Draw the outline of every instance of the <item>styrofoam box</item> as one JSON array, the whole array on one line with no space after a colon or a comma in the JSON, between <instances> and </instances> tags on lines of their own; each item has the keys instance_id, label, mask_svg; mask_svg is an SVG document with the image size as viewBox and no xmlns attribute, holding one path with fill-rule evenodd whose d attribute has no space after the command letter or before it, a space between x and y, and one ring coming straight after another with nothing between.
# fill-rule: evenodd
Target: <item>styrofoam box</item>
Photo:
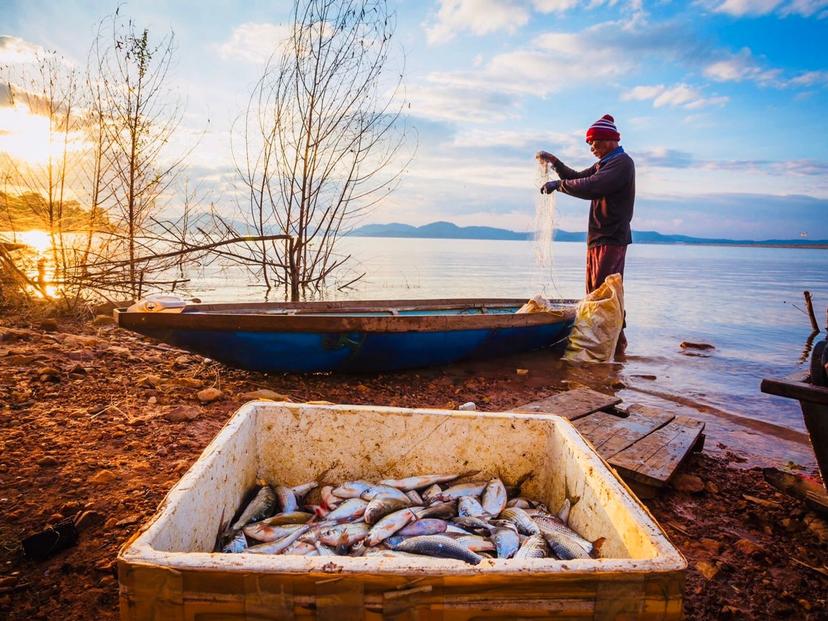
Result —
<instances>
[{"instance_id":1,"label":"styrofoam box","mask_svg":"<svg viewBox=\"0 0 828 621\"><path fill-rule=\"evenodd\" d=\"M530 616L600 619L680 619L685 562L646 509L565 418L507 412L491 413L343 405L331 406L258 401L240 408L161 504L156 514L123 547L118 558L122 620L315 619L439 619L443 621ZM570 524L587 539L606 538L598 559L563 561L544 559L487 559L474 566L459 561L433 558L321 557L212 553L218 534L259 479L290 486L322 478L328 483L360 478L367 480L477 470L479 481L498 476L508 484L530 472L521 493L557 509L566 497L581 499L571 509Z\"/></svg>"}]
</instances>

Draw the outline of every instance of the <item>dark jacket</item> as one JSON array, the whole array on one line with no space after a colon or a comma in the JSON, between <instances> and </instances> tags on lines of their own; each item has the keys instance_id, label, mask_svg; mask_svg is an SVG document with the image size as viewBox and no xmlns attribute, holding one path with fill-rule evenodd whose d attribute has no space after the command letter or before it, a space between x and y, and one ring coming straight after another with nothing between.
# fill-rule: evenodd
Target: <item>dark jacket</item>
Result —
<instances>
[{"instance_id":1,"label":"dark jacket","mask_svg":"<svg viewBox=\"0 0 828 621\"><path fill-rule=\"evenodd\" d=\"M589 247L604 245L627 245L632 242L630 224L633 214L635 194L635 171L633 159L619 147L587 169L579 172L570 169L559 160L552 161L552 165L561 180L560 191L579 198L591 200L587 243Z\"/></svg>"}]
</instances>

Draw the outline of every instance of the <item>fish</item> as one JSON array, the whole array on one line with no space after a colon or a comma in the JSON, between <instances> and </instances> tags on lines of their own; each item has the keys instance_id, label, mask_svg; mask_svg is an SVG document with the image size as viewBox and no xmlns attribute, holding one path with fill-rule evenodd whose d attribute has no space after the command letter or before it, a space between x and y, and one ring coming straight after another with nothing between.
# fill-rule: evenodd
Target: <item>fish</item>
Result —
<instances>
[{"instance_id":1,"label":"fish","mask_svg":"<svg viewBox=\"0 0 828 621\"><path fill-rule=\"evenodd\" d=\"M370 546L374 546L401 529L411 522L416 520L417 516L411 508L406 508L390 514L382 518L371 528L370 533L366 539L366 545Z\"/></svg>"},{"instance_id":2,"label":"fish","mask_svg":"<svg viewBox=\"0 0 828 621\"><path fill-rule=\"evenodd\" d=\"M463 535L448 535L458 543L467 549L476 552L483 552L496 550L495 544L487 538L478 535L470 534L465 534Z\"/></svg>"},{"instance_id":3,"label":"fish","mask_svg":"<svg viewBox=\"0 0 828 621\"><path fill-rule=\"evenodd\" d=\"M475 498L471 496L461 496L458 501L458 514L462 517L477 517L485 514L486 512L479 501Z\"/></svg>"},{"instance_id":4,"label":"fish","mask_svg":"<svg viewBox=\"0 0 828 621\"><path fill-rule=\"evenodd\" d=\"M410 504L410 500L406 494L406 493L394 487L380 484L381 485L373 485L363 492L360 496L362 499L370 501L378 497L385 498L392 498L404 501Z\"/></svg>"},{"instance_id":5,"label":"fish","mask_svg":"<svg viewBox=\"0 0 828 621\"><path fill-rule=\"evenodd\" d=\"M448 519L456 516L456 502L438 502L425 507L415 508L418 519L431 518L429 517Z\"/></svg>"},{"instance_id":6,"label":"fish","mask_svg":"<svg viewBox=\"0 0 828 621\"><path fill-rule=\"evenodd\" d=\"M505 486L499 478L495 478L488 482L483 492L481 499L481 504L484 511L491 516L498 516L502 510L506 507L507 499L507 495Z\"/></svg>"},{"instance_id":7,"label":"fish","mask_svg":"<svg viewBox=\"0 0 828 621\"><path fill-rule=\"evenodd\" d=\"M315 546L309 542L305 542L300 540L301 541L296 541L283 550L280 554L289 555L314 556L318 556L319 554Z\"/></svg>"},{"instance_id":8,"label":"fish","mask_svg":"<svg viewBox=\"0 0 828 621\"><path fill-rule=\"evenodd\" d=\"M336 556L336 552L334 550L318 541L315 541L314 544L319 556Z\"/></svg>"},{"instance_id":9,"label":"fish","mask_svg":"<svg viewBox=\"0 0 828 621\"><path fill-rule=\"evenodd\" d=\"M461 526L464 528L474 530L482 530L488 532L493 528L492 524L485 520L475 516L460 516L452 519L452 522Z\"/></svg>"},{"instance_id":10,"label":"fish","mask_svg":"<svg viewBox=\"0 0 828 621\"><path fill-rule=\"evenodd\" d=\"M271 526L280 526L290 524L306 523L312 519L315 516L311 513L295 511L296 512L284 513L278 513L268 518L258 521L257 523L265 524Z\"/></svg>"},{"instance_id":11,"label":"fish","mask_svg":"<svg viewBox=\"0 0 828 621\"><path fill-rule=\"evenodd\" d=\"M257 493L254 497L248 504L238 519L231 527L230 531L237 531L250 522L258 521L271 516L275 513L277 506L277 498L273 489L269 486L265 484Z\"/></svg>"},{"instance_id":12,"label":"fish","mask_svg":"<svg viewBox=\"0 0 828 621\"><path fill-rule=\"evenodd\" d=\"M291 534L297 529L302 527L302 524L296 524L280 526L273 526L259 522L255 522L243 527L242 532L249 537L260 542L272 542Z\"/></svg>"},{"instance_id":13,"label":"fish","mask_svg":"<svg viewBox=\"0 0 828 621\"><path fill-rule=\"evenodd\" d=\"M330 510L336 507L342 500L342 499L338 497L333 494L333 487L329 485L322 487L320 493L322 504L326 509Z\"/></svg>"},{"instance_id":14,"label":"fish","mask_svg":"<svg viewBox=\"0 0 828 621\"><path fill-rule=\"evenodd\" d=\"M220 549L224 553L241 553L249 546L245 536L244 532L239 531Z\"/></svg>"},{"instance_id":15,"label":"fish","mask_svg":"<svg viewBox=\"0 0 828 621\"><path fill-rule=\"evenodd\" d=\"M527 538L514 555L514 559L543 558L547 558L547 546L544 537L539 534L535 534Z\"/></svg>"},{"instance_id":16,"label":"fish","mask_svg":"<svg viewBox=\"0 0 828 621\"><path fill-rule=\"evenodd\" d=\"M288 513L298 510L298 504L294 493L291 488L280 485L277 485L274 489L279 503L280 511L284 513Z\"/></svg>"},{"instance_id":17,"label":"fish","mask_svg":"<svg viewBox=\"0 0 828 621\"><path fill-rule=\"evenodd\" d=\"M456 500L463 496L480 496L486 487L486 483L476 482L471 482L454 485L437 494L434 498L438 500L445 501Z\"/></svg>"},{"instance_id":18,"label":"fish","mask_svg":"<svg viewBox=\"0 0 828 621\"><path fill-rule=\"evenodd\" d=\"M411 504L416 505L424 505L425 503L418 491L414 490L410 490L405 493L411 501Z\"/></svg>"},{"instance_id":19,"label":"fish","mask_svg":"<svg viewBox=\"0 0 828 621\"><path fill-rule=\"evenodd\" d=\"M393 550L435 557L461 560L473 565L479 564L482 560L481 556L467 549L451 538L441 535L409 537L392 548Z\"/></svg>"},{"instance_id":20,"label":"fish","mask_svg":"<svg viewBox=\"0 0 828 621\"><path fill-rule=\"evenodd\" d=\"M442 492L442 488L438 484L434 484L426 488L423 492L422 490L421 496L426 503L430 503L436 501L438 495Z\"/></svg>"},{"instance_id":21,"label":"fish","mask_svg":"<svg viewBox=\"0 0 828 621\"><path fill-rule=\"evenodd\" d=\"M409 499L403 500L395 498L390 498L383 496L378 496L368 503L364 513L365 522L369 524L374 524L379 521L382 517L411 505Z\"/></svg>"},{"instance_id":22,"label":"fish","mask_svg":"<svg viewBox=\"0 0 828 621\"><path fill-rule=\"evenodd\" d=\"M359 498L349 498L336 508L325 516L327 520L348 521L352 521L360 517L362 517L369 503Z\"/></svg>"},{"instance_id":23,"label":"fish","mask_svg":"<svg viewBox=\"0 0 828 621\"><path fill-rule=\"evenodd\" d=\"M291 534L281 539L274 542L264 543L247 548L246 552L258 554L278 554L282 552L301 537L304 533L310 530L310 526L304 525Z\"/></svg>"},{"instance_id":24,"label":"fish","mask_svg":"<svg viewBox=\"0 0 828 621\"><path fill-rule=\"evenodd\" d=\"M298 498L302 498L306 496L309 492L319 486L318 482L314 481L294 486L290 488L294 494Z\"/></svg>"},{"instance_id":25,"label":"fish","mask_svg":"<svg viewBox=\"0 0 828 621\"><path fill-rule=\"evenodd\" d=\"M557 515L557 516L564 524L568 523L571 506L569 498L566 498L563 503Z\"/></svg>"},{"instance_id":26,"label":"fish","mask_svg":"<svg viewBox=\"0 0 828 621\"><path fill-rule=\"evenodd\" d=\"M496 527L492 533L491 537L497 551L498 558L503 558L508 559L515 555L520 546L518 534L514 527L508 527L503 526Z\"/></svg>"},{"instance_id":27,"label":"fish","mask_svg":"<svg viewBox=\"0 0 828 621\"><path fill-rule=\"evenodd\" d=\"M559 532L553 531L542 532L542 535L557 558L561 560L583 559L587 559L591 558L589 552L573 539Z\"/></svg>"},{"instance_id":28,"label":"fish","mask_svg":"<svg viewBox=\"0 0 828 621\"><path fill-rule=\"evenodd\" d=\"M449 523L444 520L432 518L423 519L417 520L405 526L396 533L401 536L419 536L437 534L445 532Z\"/></svg>"},{"instance_id":29,"label":"fish","mask_svg":"<svg viewBox=\"0 0 828 621\"><path fill-rule=\"evenodd\" d=\"M332 546L339 545L344 533L347 544L352 546L356 543L366 538L369 533L369 526L362 522L355 522L355 523L336 525L322 530L319 534L319 541L327 545Z\"/></svg>"},{"instance_id":30,"label":"fish","mask_svg":"<svg viewBox=\"0 0 828 621\"><path fill-rule=\"evenodd\" d=\"M532 504L528 500L524 498L518 497L519 498L514 498L506 502L506 507L516 507L525 509L532 508Z\"/></svg>"},{"instance_id":31,"label":"fish","mask_svg":"<svg viewBox=\"0 0 828 621\"><path fill-rule=\"evenodd\" d=\"M332 494L337 497L342 499L357 498L372 486L370 482L362 480L347 481L340 486L332 490Z\"/></svg>"},{"instance_id":32,"label":"fish","mask_svg":"<svg viewBox=\"0 0 828 621\"><path fill-rule=\"evenodd\" d=\"M511 507L503 510L500 514L500 518L507 520L515 524L519 533L530 536L539 534L540 530L538 526L528 514L525 510L515 507Z\"/></svg>"},{"instance_id":33,"label":"fish","mask_svg":"<svg viewBox=\"0 0 828 621\"><path fill-rule=\"evenodd\" d=\"M556 516L546 515L540 515L532 518L542 534L546 536L550 533L556 533L567 537L579 544L589 555L593 550L593 544L589 541L567 526Z\"/></svg>"},{"instance_id":34,"label":"fish","mask_svg":"<svg viewBox=\"0 0 828 621\"><path fill-rule=\"evenodd\" d=\"M386 485L400 489L404 491L418 490L429 487L436 484L449 482L458 478L460 474L430 474L397 479L386 479L379 482Z\"/></svg>"}]
</instances>

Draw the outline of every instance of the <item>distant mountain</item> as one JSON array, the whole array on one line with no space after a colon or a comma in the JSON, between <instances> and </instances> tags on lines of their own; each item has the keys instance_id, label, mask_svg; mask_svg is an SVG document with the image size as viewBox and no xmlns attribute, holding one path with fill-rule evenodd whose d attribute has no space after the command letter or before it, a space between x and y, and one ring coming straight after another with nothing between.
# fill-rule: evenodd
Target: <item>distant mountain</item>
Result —
<instances>
[{"instance_id":1,"label":"distant mountain","mask_svg":"<svg viewBox=\"0 0 828 621\"><path fill-rule=\"evenodd\" d=\"M476 226L461 227L449 222L440 221L417 227L400 223L366 225L349 232L348 236L365 237L429 238L440 239L518 240L533 239L534 234L530 232L519 232L492 227ZM806 240L802 239L784 240L735 240L720 238L701 238L682 235L667 235L652 231L633 231L632 235L634 243L651 244L733 245L788 246L828 246L828 240ZM559 229L554 232L554 239L558 241L575 241L582 242L586 240L586 232L571 232Z\"/></svg>"}]
</instances>

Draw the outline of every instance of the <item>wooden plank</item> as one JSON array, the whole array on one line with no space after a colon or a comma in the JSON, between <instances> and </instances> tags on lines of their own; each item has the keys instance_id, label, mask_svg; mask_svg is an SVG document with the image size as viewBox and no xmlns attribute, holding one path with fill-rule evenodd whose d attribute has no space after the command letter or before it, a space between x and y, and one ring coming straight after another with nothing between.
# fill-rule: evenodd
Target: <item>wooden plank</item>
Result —
<instances>
[{"instance_id":1,"label":"wooden plank","mask_svg":"<svg viewBox=\"0 0 828 621\"><path fill-rule=\"evenodd\" d=\"M767 378L762 380L761 385L761 391L769 394L796 399L824 405L828 405L828 387L822 387L802 381L805 376L801 373L789 378L780 379L778 378Z\"/></svg>"},{"instance_id":2,"label":"wooden plank","mask_svg":"<svg viewBox=\"0 0 828 621\"><path fill-rule=\"evenodd\" d=\"M557 415L573 421L594 412L619 404L622 400L614 396L603 394L585 387L581 387L556 394L550 397L523 405L511 411Z\"/></svg>"},{"instance_id":3,"label":"wooden plank","mask_svg":"<svg viewBox=\"0 0 828 621\"><path fill-rule=\"evenodd\" d=\"M668 423L676 417L672 414L666 413L644 406L636 405L628 409L628 418L621 418L600 411L579 419L574 424L581 434L591 442L601 456L607 460Z\"/></svg>"},{"instance_id":4,"label":"wooden plank","mask_svg":"<svg viewBox=\"0 0 828 621\"><path fill-rule=\"evenodd\" d=\"M704 423L687 417L677 416L663 427L654 431L631 446L615 455L607 461L618 470L622 477L647 485L658 487L664 486L692 450L704 428Z\"/></svg>"}]
</instances>

